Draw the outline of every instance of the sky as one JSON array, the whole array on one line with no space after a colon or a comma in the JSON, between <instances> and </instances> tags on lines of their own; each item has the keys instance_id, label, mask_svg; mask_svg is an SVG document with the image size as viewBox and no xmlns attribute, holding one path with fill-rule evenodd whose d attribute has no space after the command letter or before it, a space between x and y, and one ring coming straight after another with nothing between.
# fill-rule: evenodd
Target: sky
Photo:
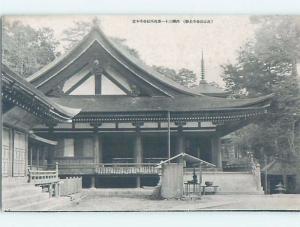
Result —
<instances>
[{"instance_id":1,"label":"sky","mask_svg":"<svg viewBox=\"0 0 300 227\"><path fill-rule=\"evenodd\" d=\"M97 16L101 22L101 28L107 36L112 37L124 38L128 46L137 50L142 60L149 65L165 66L177 70L181 68L187 68L194 71L199 79L201 67L201 55L202 49L204 54L206 80L210 82L215 82L224 87L224 83L221 77L222 72L221 65L229 63L234 63L237 56L237 51L248 41L254 38L255 26L250 23L248 16L215 16L203 15L199 16L193 15L180 16L172 15L165 16L159 15L105 15L103 16ZM55 33L55 38L61 42L63 30L72 27L75 21L92 21L95 16L73 16L9 16L4 19L9 21L18 20L35 28L45 27L49 27L53 29ZM154 19L169 20L178 19L181 23L133 23L134 20L139 20L141 19ZM212 23L183 23L185 20L210 20ZM60 46L61 51L63 46Z\"/></svg>"}]
</instances>

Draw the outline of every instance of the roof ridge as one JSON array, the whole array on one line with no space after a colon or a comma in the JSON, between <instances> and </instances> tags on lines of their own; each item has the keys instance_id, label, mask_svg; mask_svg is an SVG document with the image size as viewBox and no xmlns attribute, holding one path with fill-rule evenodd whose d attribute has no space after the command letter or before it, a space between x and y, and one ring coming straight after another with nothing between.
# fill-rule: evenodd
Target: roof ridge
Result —
<instances>
[{"instance_id":1,"label":"roof ridge","mask_svg":"<svg viewBox=\"0 0 300 227\"><path fill-rule=\"evenodd\" d=\"M73 52L86 42L86 40L91 39L90 43L86 44L88 49L95 41L101 45L111 56L126 67L128 63L140 70L144 72L148 77L153 79L159 83L161 83L165 86L187 95L200 96L204 94L193 91L164 76L163 75L133 56L127 51L115 44L111 39L106 36L102 30L98 27L93 26L88 34L85 35L83 39L68 51L62 55L58 57L48 64L27 78L27 81L32 82L36 81L41 76L45 73L52 69L56 66L62 61L72 55ZM171 94L158 85L152 83L146 78L141 76L134 71L130 68L129 70L134 74L147 83L169 96L173 96ZM116 53L112 53L112 51Z\"/></svg>"}]
</instances>

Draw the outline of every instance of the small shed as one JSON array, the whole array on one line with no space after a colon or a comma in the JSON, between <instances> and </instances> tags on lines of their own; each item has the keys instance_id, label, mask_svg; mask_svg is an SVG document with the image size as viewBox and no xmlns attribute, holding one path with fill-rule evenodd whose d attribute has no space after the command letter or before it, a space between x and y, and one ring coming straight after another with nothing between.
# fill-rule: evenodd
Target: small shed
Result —
<instances>
[{"instance_id":1,"label":"small shed","mask_svg":"<svg viewBox=\"0 0 300 227\"><path fill-rule=\"evenodd\" d=\"M158 164L161 169L161 196L166 199L177 198L182 198L184 191L184 172L185 162L192 163L194 167L199 167L199 182L193 182L195 183L202 184L202 174L201 167L205 166L210 167L215 167L215 165L188 154L184 153L181 153L168 159Z\"/></svg>"}]
</instances>

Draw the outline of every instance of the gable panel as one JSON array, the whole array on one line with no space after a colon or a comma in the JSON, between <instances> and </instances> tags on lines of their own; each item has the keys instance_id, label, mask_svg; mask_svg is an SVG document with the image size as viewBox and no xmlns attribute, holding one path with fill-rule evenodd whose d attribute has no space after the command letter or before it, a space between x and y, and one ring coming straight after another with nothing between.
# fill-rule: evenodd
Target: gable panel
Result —
<instances>
[{"instance_id":1,"label":"gable panel","mask_svg":"<svg viewBox=\"0 0 300 227\"><path fill-rule=\"evenodd\" d=\"M102 95L125 95L127 94L123 91L115 84L109 79L106 76L102 75L102 84L101 82L102 87L101 89L102 91Z\"/></svg>"},{"instance_id":2,"label":"gable panel","mask_svg":"<svg viewBox=\"0 0 300 227\"><path fill-rule=\"evenodd\" d=\"M95 78L96 77L92 76L89 78L73 91L69 94L72 95L95 95Z\"/></svg>"},{"instance_id":3,"label":"gable panel","mask_svg":"<svg viewBox=\"0 0 300 227\"><path fill-rule=\"evenodd\" d=\"M82 79L90 72L89 69L90 68L85 67L84 68L65 81L63 88L63 92L65 92L69 90L71 88L78 82Z\"/></svg>"}]
</instances>

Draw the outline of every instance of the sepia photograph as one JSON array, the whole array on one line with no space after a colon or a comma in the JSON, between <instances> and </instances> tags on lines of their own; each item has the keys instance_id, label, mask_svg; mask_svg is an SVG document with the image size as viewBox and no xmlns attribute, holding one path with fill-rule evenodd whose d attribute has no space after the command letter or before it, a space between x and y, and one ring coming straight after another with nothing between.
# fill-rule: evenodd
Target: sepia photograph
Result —
<instances>
[{"instance_id":1,"label":"sepia photograph","mask_svg":"<svg viewBox=\"0 0 300 227\"><path fill-rule=\"evenodd\" d=\"M77 211L118 212L123 211L140 212L177 211L300 211L300 16L279 15L87 15L1 16L2 48L1 77L2 124L2 212L30 211Z\"/></svg>"}]
</instances>

